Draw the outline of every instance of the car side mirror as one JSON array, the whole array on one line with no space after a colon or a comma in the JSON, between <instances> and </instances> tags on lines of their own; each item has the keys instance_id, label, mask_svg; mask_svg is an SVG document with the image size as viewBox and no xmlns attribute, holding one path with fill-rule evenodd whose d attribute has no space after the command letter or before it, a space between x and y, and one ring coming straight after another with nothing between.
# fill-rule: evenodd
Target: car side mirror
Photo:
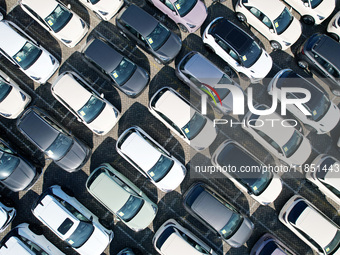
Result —
<instances>
[{"instance_id":1,"label":"car side mirror","mask_svg":"<svg viewBox=\"0 0 340 255\"><path fill-rule=\"evenodd\" d=\"M104 94L102 92L100 95L101 98L104 98Z\"/></svg>"},{"instance_id":2,"label":"car side mirror","mask_svg":"<svg viewBox=\"0 0 340 255\"><path fill-rule=\"evenodd\" d=\"M304 5L305 7L309 7L309 6L308 2L305 2Z\"/></svg>"},{"instance_id":3,"label":"car side mirror","mask_svg":"<svg viewBox=\"0 0 340 255\"><path fill-rule=\"evenodd\" d=\"M93 220L93 216L91 214L90 219L92 222Z\"/></svg>"},{"instance_id":4,"label":"car side mirror","mask_svg":"<svg viewBox=\"0 0 340 255\"><path fill-rule=\"evenodd\" d=\"M176 11L172 11L173 15L176 16L177 16L177 12Z\"/></svg>"},{"instance_id":5,"label":"car side mirror","mask_svg":"<svg viewBox=\"0 0 340 255\"><path fill-rule=\"evenodd\" d=\"M71 5L69 3L67 6L68 9L71 9Z\"/></svg>"},{"instance_id":6,"label":"car side mirror","mask_svg":"<svg viewBox=\"0 0 340 255\"><path fill-rule=\"evenodd\" d=\"M270 33L274 33L275 32L274 29L269 29Z\"/></svg>"}]
</instances>

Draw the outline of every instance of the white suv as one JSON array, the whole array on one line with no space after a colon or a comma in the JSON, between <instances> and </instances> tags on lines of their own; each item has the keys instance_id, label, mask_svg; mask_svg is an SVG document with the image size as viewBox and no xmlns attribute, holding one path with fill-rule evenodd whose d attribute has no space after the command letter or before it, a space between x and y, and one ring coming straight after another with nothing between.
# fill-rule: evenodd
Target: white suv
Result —
<instances>
[{"instance_id":1,"label":"white suv","mask_svg":"<svg viewBox=\"0 0 340 255\"><path fill-rule=\"evenodd\" d=\"M124 2L123 0L79 0L79 2L94 12L95 15L99 18L106 21L110 20L119 10L122 6L123 6Z\"/></svg>"},{"instance_id":2,"label":"white suv","mask_svg":"<svg viewBox=\"0 0 340 255\"><path fill-rule=\"evenodd\" d=\"M44 191L35 202L32 207L32 212L36 218L37 218L61 239L69 245L81 255L100 255L110 243L113 238L113 231L106 228L100 223L98 217L91 212L86 208L76 199L70 194L71 192L67 190L63 191L61 187L57 185L54 185Z\"/></svg>"}]
</instances>

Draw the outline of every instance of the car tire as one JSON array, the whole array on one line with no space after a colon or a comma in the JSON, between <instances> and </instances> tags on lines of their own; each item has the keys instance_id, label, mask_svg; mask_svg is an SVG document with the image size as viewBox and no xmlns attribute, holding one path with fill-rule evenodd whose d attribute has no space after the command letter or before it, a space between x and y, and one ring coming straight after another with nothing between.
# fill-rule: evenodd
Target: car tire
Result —
<instances>
[{"instance_id":1,"label":"car tire","mask_svg":"<svg viewBox=\"0 0 340 255\"><path fill-rule=\"evenodd\" d=\"M335 96L340 97L340 90L334 89L336 90L332 90L332 92Z\"/></svg>"},{"instance_id":2,"label":"car tire","mask_svg":"<svg viewBox=\"0 0 340 255\"><path fill-rule=\"evenodd\" d=\"M210 45L205 43L204 45L208 50L209 51L213 52L214 54L215 52L215 51Z\"/></svg>"},{"instance_id":3,"label":"car tire","mask_svg":"<svg viewBox=\"0 0 340 255\"><path fill-rule=\"evenodd\" d=\"M297 63L300 68L307 70L308 66L307 62L303 60L299 60Z\"/></svg>"},{"instance_id":4,"label":"car tire","mask_svg":"<svg viewBox=\"0 0 340 255\"><path fill-rule=\"evenodd\" d=\"M1 196L1 199L0 200L5 206L10 207L14 207L14 202L10 199L7 197Z\"/></svg>"},{"instance_id":5,"label":"car tire","mask_svg":"<svg viewBox=\"0 0 340 255\"><path fill-rule=\"evenodd\" d=\"M237 17L239 21L246 23L247 21L247 20L244 14L243 14L239 12L237 14L236 12L236 17Z\"/></svg>"},{"instance_id":6,"label":"car tire","mask_svg":"<svg viewBox=\"0 0 340 255\"><path fill-rule=\"evenodd\" d=\"M39 235L43 235L43 230L39 225L35 224L29 224L28 226L29 230L33 232L35 234L41 236Z\"/></svg>"},{"instance_id":7,"label":"car tire","mask_svg":"<svg viewBox=\"0 0 340 255\"><path fill-rule=\"evenodd\" d=\"M111 229L111 224L108 220L103 218L99 218L99 223L107 229Z\"/></svg>"},{"instance_id":8,"label":"car tire","mask_svg":"<svg viewBox=\"0 0 340 255\"><path fill-rule=\"evenodd\" d=\"M179 23L178 26L182 32L187 33L188 31L187 26L186 28L183 24Z\"/></svg>"},{"instance_id":9,"label":"car tire","mask_svg":"<svg viewBox=\"0 0 340 255\"><path fill-rule=\"evenodd\" d=\"M274 51L279 50L283 49L282 48L282 46L279 42L275 41L271 41L270 43L272 48Z\"/></svg>"},{"instance_id":10,"label":"car tire","mask_svg":"<svg viewBox=\"0 0 340 255\"><path fill-rule=\"evenodd\" d=\"M308 25L313 25L315 24L315 20L312 16L308 15L306 15L302 17L303 22Z\"/></svg>"},{"instance_id":11,"label":"car tire","mask_svg":"<svg viewBox=\"0 0 340 255\"><path fill-rule=\"evenodd\" d=\"M66 187L63 187L62 189L68 196L73 197L74 197L74 192L70 189Z\"/></svg>"},{"instance_id":12,"label":"car tire","mask_svg":"<svg viewBox=\"0 0 340 255\"><path fill-rule=\"evenodd\" d=\"M340 38L337 34L333 33L328 34L331 36L329 37L331 37L337 41L338 43L340 40Z\"/></svg>"}]
</instances>

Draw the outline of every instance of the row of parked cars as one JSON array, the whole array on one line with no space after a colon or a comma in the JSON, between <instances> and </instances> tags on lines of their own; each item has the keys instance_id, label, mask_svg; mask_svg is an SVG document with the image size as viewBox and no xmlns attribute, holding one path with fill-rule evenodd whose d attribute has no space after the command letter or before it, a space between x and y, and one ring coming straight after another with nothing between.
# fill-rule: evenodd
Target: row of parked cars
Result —
<instances>
[{"instance_id":1,"label":"row of parked cars","mask_svg":"<svg viewBox=\"0 0 340 255\"><path fill-rule=\"evenodd\" d=\"M91 148L71 134L47 113L36 107L25 108L32 99L6 75L1 73L0 88L0 112L3 117L17 119L18 130L59 166L69 172L77 171L87 162L91 154ZM57 186L52 186L42 193L32 206L33 214L80 254L100 254L112 240L113 233L108 226L74 198L72 192ZM86 183L87 190L93 196L121 221L134 231L145 229L155 218L158 207L137 187L123 175L109 165L105 164L96 169L89 177ZM119 154L163 192L169 192L177 188L186 176L186 167L140 127L132 127L123 132L117 140L116 149ZM271 70L273 62L268 53L250 36L242 29L225 18L215 18L203 32L203 43L239 73L244 73L253 83L262 80ZM195 183L184 195L183 204L187 211L233 247L238 247L244 244L252 234L254 224L233 205L205 183ZM68 71L59 75L51 87L52 95L95 134L105 135L119 122L120 112L77 73ZM149 110L159 120L196 150L201 151L209 147L217 136L217 131L210 119L200 113L192 104L176 91L169 87L163 87L150 98ZM116 24L123 35L154 56L157 62L166 64L172 61L181 49L182 43L179 37L151 15L135 5L129 5L116 17ZM282 209L278 218L304 241L320 254L338 254L340 244L339 227L303 197L293 196ZM301 25L282 2L270 0L239 0L235 8L238 19L251 25L268 38L273 49L287 49L301 36ZM0 24L0 33L8 35L0 38L0 52L11 62L19 67L25 74L38 83L45 83L59 67L59 61L36 41L13 22L2 20ZM115 87L131 98L138 96L149 83L149 74L118 51L113 45L101 38L94 38L88 42L82 53L85 59L111 78ZM20 0L21 8L61 42L69 47L74 47L88 32L88 25L67 6L56 0ZM307 119L296 106L288 109L303 123L312 127L320 134L331 131L337 124L340 118L340 110L329 99L327 94L312 82L287 69L279 72L268 86L268 93L287 87L291 87L290 78L296 79L299 85L311 92L313 100L306 105L312 116ZM328 78L333 93L337 95L339 72L336 55L340 48L337 35L338 17L334 16L328 29L334 39L324 35L317 34L308 39L299 50L297 56L299 66ZM310 141L296 128L277 130L268 125L260 127L247 125L243 128L271 153L287 164L302 165L311 154ZM239 85L211 62L198 52L190 52L176 66L176 75L185 83L200 94L204 88L212 92L217 84ZM153 241L155 249L161 254L178 254L178 246L189 254L217 254L209 246L174 220L169 220L163 224L155 234ZM42 172L2 141L0 147L2 168L0 179L4 185L14 191L26 190L33 186ZM0 243L0 254L21 254L25 252L61 254L34 226L23 224L13 229ZM194 32L201 26L207 16L207 9L201 0L174 1L168 0L162 1L150 0L150 2L174 20L183 32ZM262 172L250 177L241 173L226 173L236 186L264 205L272 203L279 195L282 189L281 179L275 174ZM322 171L316 171L307 177L325 194L339 203L339 185L332 169L340 164L338 160L328 155L321 155L313 161ZM237 142L229 140L222 143L213 154L212 164L221 167L228 164L264 165L261 161ZM303 1L302 6L289 0L285 1L300 13L304 22L308 24L318 24L332 13L335 7L335 0ZM252 254L295 254L275 237L266 234L253 248ZM107 4L108 0L80 1L104 20L112 18L123 5L123 1L115 1L115 5ZM228 89L217 89L221 102L218 108L224 115L232 110L232 95ZM3 230L12 221L16 213L14 208L3 204ZM250 112L244 116L246 123L261 121L261 117ZM280 115L274 113L268 118L283 119ZM257 110L269 109L264 105L258 105ZM130 249L120 254L133 254ZM324 230L324 234L319 234L320 227ZM300 97L292 93L292 97Z\"/></svg>"}]
</instances>

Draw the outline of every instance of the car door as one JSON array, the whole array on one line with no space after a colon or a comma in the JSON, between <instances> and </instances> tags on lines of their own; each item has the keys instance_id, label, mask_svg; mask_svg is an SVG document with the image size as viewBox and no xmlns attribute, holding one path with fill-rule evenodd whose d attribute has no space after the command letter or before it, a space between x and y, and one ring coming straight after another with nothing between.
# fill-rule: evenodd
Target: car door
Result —
<instances>
[{"instance_id":1,"label":"car door","mask_svg":"<svg viewBox=\"0 0 340 255\"><path fill-rule=\"evenodd\" d=\"M251 26L252 26L256 29L267 38L269 39L273 37L273 33L275 33L275 31L273 27L272 21L258 9L252 6L246 6L250 13L249 15L250 17L249 21Z\"/></svg>"}]
</instances>

